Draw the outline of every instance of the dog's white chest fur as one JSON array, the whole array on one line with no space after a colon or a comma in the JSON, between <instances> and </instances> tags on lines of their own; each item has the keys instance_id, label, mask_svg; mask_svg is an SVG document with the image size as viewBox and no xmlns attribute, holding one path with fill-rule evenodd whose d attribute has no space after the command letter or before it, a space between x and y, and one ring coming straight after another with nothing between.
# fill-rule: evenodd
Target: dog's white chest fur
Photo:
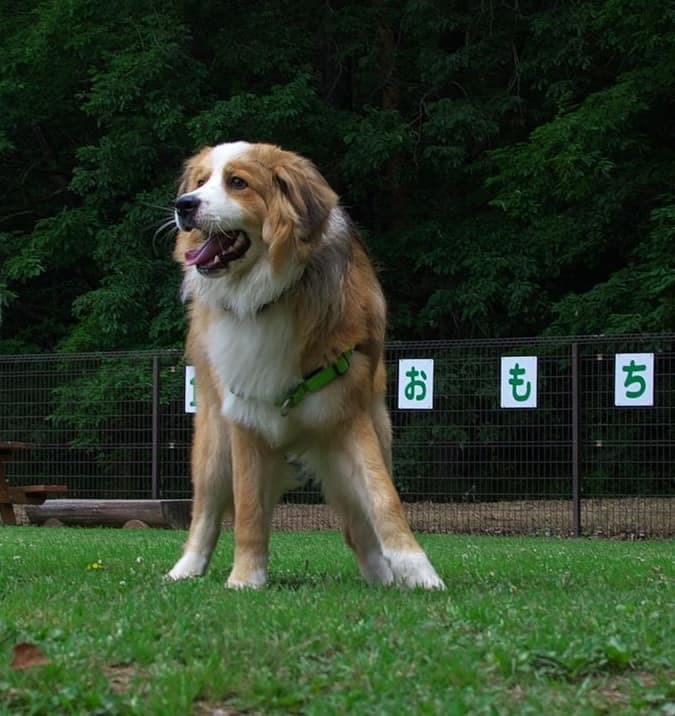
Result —
<instances>
[{"instance_id":1,"label":"dog's white chest fur","mask_svg":"<svg viewBox=\"0 0 675 716\"><path fill-rule=\"evenodd\" d=\"M223 390L222 412L225 417L258 431L273 445L280 445L289 440L290 421L282 416L277 402L302 379L300 368L300 348L293 321L282 305L273 305L254 316L240 318L230 312L223 312L210 324L207 341L209 360L215 375Z\"/></svg>"}]
</instances>

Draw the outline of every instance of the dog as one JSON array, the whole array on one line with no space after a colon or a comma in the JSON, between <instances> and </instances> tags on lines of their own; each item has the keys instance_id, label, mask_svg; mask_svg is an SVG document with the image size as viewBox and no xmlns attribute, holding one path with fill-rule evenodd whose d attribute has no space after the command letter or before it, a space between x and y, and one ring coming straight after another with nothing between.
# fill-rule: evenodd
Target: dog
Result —
<instances>
[{"instance_id":1,"label":"dog","mask_svg":"<svg viewBox=\"0 0 675 716\"><path fill-rule=\"evenodd\" d=\"M273 508L285 490L297 485L297 465L320 481L326 500L342 516L345 541L354 552L363 577L370 583L443 590L443 583L412 534L391 478L391 425L385 402L385 369L383 358L386 307L383 294L363 243L332 188L309 159L272 145L235 142L205 148L187 161L175 205L177 232L175 258L183 267L182 294L190 309L186 357L195 366L197 409L192 450L193 508L190 530L183 554L167 576L174 581L204 574L220 534L223 515L233 513L235 550L228 588L261 588L267 582L270 527Z\"/></svg>"}]
</instances>

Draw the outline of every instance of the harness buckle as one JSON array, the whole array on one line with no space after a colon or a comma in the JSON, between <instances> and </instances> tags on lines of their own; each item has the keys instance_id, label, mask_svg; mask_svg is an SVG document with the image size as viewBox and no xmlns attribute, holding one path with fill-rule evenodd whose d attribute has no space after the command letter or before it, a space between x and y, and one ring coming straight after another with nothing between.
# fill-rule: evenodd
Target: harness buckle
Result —
<instances>
[{"instance_id":1,"label":"harness buckle","mask_svg":"<svg viewBox=\"0 0 675 716\"><path fill-rule=\"evenodd\" d=\"M287 417L290 411L293 406L293 400L291 396L288 396L282 403L280 407L280 412L283 417Z\"/></svg>"},{"instance_id":2,"label":"harness buckle","mask_svg":"<svg viewBox=\"0 0 675 716\"><path fill-rule=\"evenodd\" d=\"M350 359L351 351L343 353L339 356L333 365L334 370L338 376L344 375L348 372L350 365Z\"/></svg>"}]
</instances>

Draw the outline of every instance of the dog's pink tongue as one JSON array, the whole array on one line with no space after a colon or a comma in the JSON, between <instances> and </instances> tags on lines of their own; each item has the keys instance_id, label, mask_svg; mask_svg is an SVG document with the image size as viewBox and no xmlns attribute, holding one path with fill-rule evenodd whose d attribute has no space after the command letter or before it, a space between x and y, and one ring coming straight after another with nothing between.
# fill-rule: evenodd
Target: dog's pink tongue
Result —
<instances>
[{"instance_id":1,"label":"dog's pink tongue","mask_svg":"<svg viewBox=\"0 0 675 716\"><path fill-rule=\"evenodd\" d=\"M187 266L200 265L207 263L214 259L221 249L220 245L215 236L208 240L200 247L196 249L191 249L185 252L185 261Z\"/></svg>"}]
</instances>

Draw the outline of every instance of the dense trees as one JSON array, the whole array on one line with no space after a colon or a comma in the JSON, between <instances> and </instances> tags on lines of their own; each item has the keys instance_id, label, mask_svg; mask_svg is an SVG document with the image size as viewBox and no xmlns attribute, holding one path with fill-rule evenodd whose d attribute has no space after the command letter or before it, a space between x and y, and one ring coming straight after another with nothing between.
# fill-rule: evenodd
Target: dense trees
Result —
<instances>
[{"instance_id":1,"label":"dense trees","mask_svg":"<svg viewBox=\"0 0 675 716\"><path fill-rule=\"evenodd\" d=\"M169 258L173 235L165 228L182 159L203 143L243 138L274 141L310 155L326 174L366 233L389 297L392 332L399 338L668 330L675 326L675 137L673 131L675 68L675 11L673 3L632 0L460 0L349 0L239 3L210 0L93 2L89 0L7 0L0 6L2 66L0 84L0 256L1 351L92 350L177 345L183 336L182 309L177 299L178 271Z\"/></svg>"}]
</instances>

